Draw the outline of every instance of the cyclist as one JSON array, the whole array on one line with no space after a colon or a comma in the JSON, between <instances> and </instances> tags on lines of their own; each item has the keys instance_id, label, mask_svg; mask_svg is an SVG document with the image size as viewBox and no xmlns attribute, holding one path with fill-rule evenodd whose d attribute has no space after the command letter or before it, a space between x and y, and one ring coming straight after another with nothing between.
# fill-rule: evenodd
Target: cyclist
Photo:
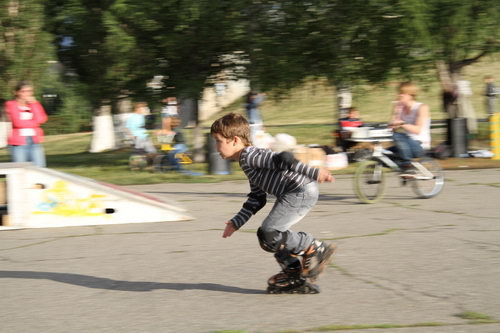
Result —
<instances>
[{"instance_id":1,"label":"cyclist","mask_svg":"<svg viewBox=\"0 0 500 333\"><path fill-rule=\"evenodd\" d=\"M415 172L412 168L411 159L424 156L424 149L429 149L431 144L430 125L431 122L429 108L426 104L419 102L415 100L418 91L418 87L410 82L402 82L398 88L398 100L395 104L390 122L389 127L393 129L393 138L395 146L390 148L399 160L398 163L402 171L402 176L415 174Z\"/></svg>"}]
</instances>

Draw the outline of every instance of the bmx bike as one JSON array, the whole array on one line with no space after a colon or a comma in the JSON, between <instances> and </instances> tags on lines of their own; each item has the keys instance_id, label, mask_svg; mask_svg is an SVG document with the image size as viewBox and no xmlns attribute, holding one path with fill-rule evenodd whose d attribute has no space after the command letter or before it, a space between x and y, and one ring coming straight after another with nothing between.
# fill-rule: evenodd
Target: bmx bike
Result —
<instances>
[{"instance_id":1,"label":"bmx bike","mask_svg":"<svg viewBox=\"0 0 500 333\"><path fill-rule=\"evenodd\" d=\"M355 171L354 180L354 189L357 196L362 202L370 204L378 202L383 198L386 187L386 174L390 171L396 172L400 181L402 186L409 185L419 198L425 199L434 197L440 193L444 186L444 173L439 163L429 156L424 156L413 160L411 163L414 169L415 173L410 175L405 175L395 161L396 159L392 151L387 150L383 148L381 142L386 141L393 141L389 139L374 138L364 140L364 142L372 142L374 146L372 156L367 160L360 163Z\"/></svg>"}]
</instances>

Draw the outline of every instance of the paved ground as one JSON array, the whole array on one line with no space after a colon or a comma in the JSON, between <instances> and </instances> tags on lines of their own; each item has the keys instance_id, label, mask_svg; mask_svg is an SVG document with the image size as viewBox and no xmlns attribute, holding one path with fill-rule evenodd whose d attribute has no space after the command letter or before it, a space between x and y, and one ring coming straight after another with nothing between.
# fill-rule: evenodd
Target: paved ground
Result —
<instances>
[{"instance_id":1,"label":"paved ground","mask_svg":"<svg viewBox=\"0 0 500 333\"><path fill-rule=\"evenodd\" d=\"M393 181L384 202L373 205L358 204L351 188L351 179L347 176L338 177L336 184L321 184L321 197L316 209L296 227L338 244L339 251L334 263L319 280L323 293L316 295L268 295L264 293L267 278L278 270L271 255L260 250L254 233L269 207L262 211L240 231L227 240L220 237L224 223L240 207L248 188L245 182L228 182L216 184L168 184L131 187L159 196L176 200L190 211L195 220L186 222L22 230L0 232L0 332L214 332L226 330L233 332L302 332L324 326L344 328L349 332L368 332L360 328L373 327L369 332L425 333L430 332L500 332L500 169L447 172L447 186L439 197L428 200L415 199L409 188L401 188ZM492 317L495 323L484 324L457 316L470 312Z\"/></svg>"}]
</instances>

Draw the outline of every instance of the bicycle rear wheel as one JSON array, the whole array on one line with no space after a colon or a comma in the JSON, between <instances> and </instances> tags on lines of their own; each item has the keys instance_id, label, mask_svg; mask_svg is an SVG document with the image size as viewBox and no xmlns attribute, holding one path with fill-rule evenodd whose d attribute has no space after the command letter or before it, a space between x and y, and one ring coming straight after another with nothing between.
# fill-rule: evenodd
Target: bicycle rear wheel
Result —
<instances>
[{"instance_id":1,"label":"bicycle rear wheel","mask_svg":"<svg viewBox=\"0 0 500 333\"><path fill-rule=\"evenodd\" d=\"M425 198L423 199L431 198L439 194L442 190L444 186L444 175L443 171L441 167L437 161L429 157L423 157L414 165L417 169L417 174L415 178L411 180L411 185L413 190L419 198ZM424 167L421 170L419 164Z\"/></svg>"},{"instance_id":2,"label":"bicycle rear wheel","mask_svg":"<svg viewBox=\"0 0 500 333\"><path fill-rule=\"evenodd\" d=\"M147 166L147 160L145 155L135 154L134 154L129 157L129 167L131 171L139 171L143 169Z\"/></svg>"},{"instance_id":3,"label":"bicycle rear wheel","mask_svg":"<svg viewBox=\"0 0 500 333\"><path fill-rule=\"evenodd\" d=\"M365 161L360 163L355 172L354 179L354 187L357 197L364 203L375 203L381 199L385 191L385 186L386 184L384 168L381 162L371 160L369 161Z\"/></svg>"}]
</instances>

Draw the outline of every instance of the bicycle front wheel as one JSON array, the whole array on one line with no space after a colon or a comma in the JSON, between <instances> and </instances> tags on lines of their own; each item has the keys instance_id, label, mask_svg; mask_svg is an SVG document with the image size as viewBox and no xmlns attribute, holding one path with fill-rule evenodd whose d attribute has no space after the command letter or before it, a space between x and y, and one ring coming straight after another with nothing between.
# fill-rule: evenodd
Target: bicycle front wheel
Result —
<instances>
[{"instance_id":1,"label":"bicycle front wheel","mask_svg":"<svg viewBox=\"0 0 500 333\"><path fill-rule=\"evenodd\" d=\"M361 162L357 168L354 177L354 187L357 197L364 203L376 203L382 198L385 191L386 180L385 179L385 174L383 165L379 161L367 161Z\"/></svg>"},{"instance_id":2,"label":"bicycle front wheel","mask_svg":"<svg viewBox=\"0 0 500 333\"><path fill-rule=\"evenodd\" d=\"M411 181L412 188L419 198L425 198L423 199L431 198L439 194L442 190L444 186L444 175L443 171L441 167L437 161L429 157L423 157L414 165L417 169L417 173L416 178Z\"/></svg>"}]
</instances>

